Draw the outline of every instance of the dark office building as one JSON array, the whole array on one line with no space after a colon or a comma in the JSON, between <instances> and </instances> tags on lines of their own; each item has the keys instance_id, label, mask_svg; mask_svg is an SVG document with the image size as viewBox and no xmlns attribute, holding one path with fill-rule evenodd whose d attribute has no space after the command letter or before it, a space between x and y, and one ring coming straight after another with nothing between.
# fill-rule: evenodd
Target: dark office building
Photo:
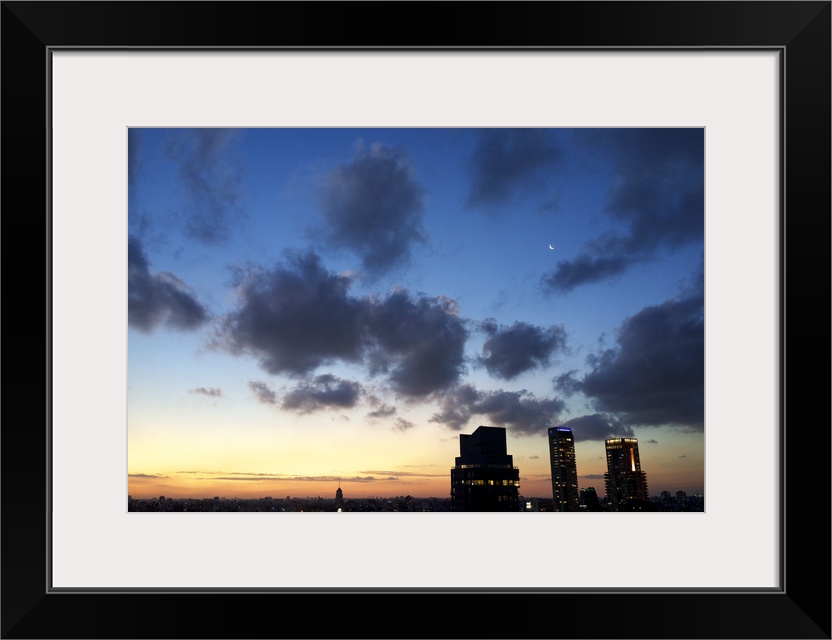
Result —
<instances>
[{"instance_id":1,"label":"dark office building","mask_svg":"<svg viewBox=\"0 0 832 640\"><path fill-rule=\"evenodd\" d=\"M606 497L612 509L616 511L628 511L645 509L649 507L647 482L646 475L641 469L638 446L638 440L634 438L615 438L605 440L608 472L604 474L605 481Z\"/></svg>"},{"instance_id":2,"label":"dark office building","mask_svg":"<svg viewBox=\"0 0 832 640\"><path fill-rule=\"evenodd\" d=\"M580 504L582 509L593 512L601 511L602 509L600 501L596 491L594 487L589 487L580 490Z\"/></svg>"},{"instance_id":3,"label":"dark office building","mask_svg":"<svg viewBox=\"0 0 832 640\"><path fill-rule=\"evenodd\" d=\"M574 441L572 429L564 427L548 428L548 435L554 510L564 512L579 511L579 494Z\"/></svg>"},{"instance_id":4,"label":"dark office building","mask_svg":"<svg viewBox=\"0 0 832 640\"><path fill-rule=\"evenodd\" d=\"M513 466L513 457L507 454L506 439L506 429L480 425L473 433L460 435L460 456L455 459L455 467L451 469L451 493L453 511L484 512L494 512L519 511L519 470Z\"/></svg>"}]
</instances>

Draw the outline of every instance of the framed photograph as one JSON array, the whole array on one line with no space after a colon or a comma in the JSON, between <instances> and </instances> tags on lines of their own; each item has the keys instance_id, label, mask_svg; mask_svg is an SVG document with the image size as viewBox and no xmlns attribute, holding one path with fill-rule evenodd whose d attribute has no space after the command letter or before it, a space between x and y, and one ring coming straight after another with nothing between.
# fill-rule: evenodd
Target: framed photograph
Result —
<instances>
[{"instance_id":1,"label":"framed photograph","mask_svg":"<svg viewBox=\"0 0 832 640\"><path fill-rule=\"evenodd\" d=\"M447 513L704 512L705 306L705 131L703 127L321 127L198 128L132 127L128 130L128 199L127 503L130 513L426 513L438 523ZM599 338L621 325L615 345L598 346ZM320 76L312 55L305 77ZM423 64L415 57L396 64ZM769 138L771 164L777 156ZM593 66L591 57L574 63Z\"/></svg>"},{"instance_id":2,"label":"framed photograph","mask_svg":"<svg viewBox=\"0 0 832 640\"><path fill-rule=\"evenodd\" d=\"M2 637L327 637L830 638L829 419L816 400L827 397L829 319L830 197L830 2L256 3L2 2L5 367L2 508ZM413 26L401 32L370 28L379 22ZM459 607L470 601L478 612L460 620ZM379 596L399 609L379 614ZM552 627L550 611L570 611Z\"/></svg>"}]
</instances>

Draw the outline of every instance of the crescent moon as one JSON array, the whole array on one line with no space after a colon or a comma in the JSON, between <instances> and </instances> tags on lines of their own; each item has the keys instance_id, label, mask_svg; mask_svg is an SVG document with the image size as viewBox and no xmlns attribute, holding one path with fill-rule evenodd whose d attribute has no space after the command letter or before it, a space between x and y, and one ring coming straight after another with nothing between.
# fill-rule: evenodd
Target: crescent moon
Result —
<instances>
[{"instance_id":1,"label":"crescent moon","mask_svg":"<svg viewBox=\"0 0 832 640\"><path fill-rule=\"evenodd\" d=\"M552 244L549 244L549 249L551 250L555 249L554 248Z\"/></svg>"}]
</instances>

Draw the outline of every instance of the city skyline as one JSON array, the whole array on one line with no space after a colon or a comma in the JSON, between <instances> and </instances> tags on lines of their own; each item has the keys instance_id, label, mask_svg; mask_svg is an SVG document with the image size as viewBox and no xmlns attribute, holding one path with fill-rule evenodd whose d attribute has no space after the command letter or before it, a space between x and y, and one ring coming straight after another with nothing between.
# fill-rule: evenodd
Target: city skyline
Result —
<instances>
[{"instance_id":1,"label":"city skyline","mask_svg":"<svg viewBox=\"0 0 832 640\"><path fill-rule=\"evenodd\" d=\"M702 129L129 129L128 260L128 495L194 497L333 496L339 484L345 495L447 497L460 436L486 424L506 428L523 496L552 497L547 429L564 426L573 432L579 489L594 487L603 498L606 438L639 438L641 462L653 492L704 494L704 133Z\"/></svg>"}]
</instances>

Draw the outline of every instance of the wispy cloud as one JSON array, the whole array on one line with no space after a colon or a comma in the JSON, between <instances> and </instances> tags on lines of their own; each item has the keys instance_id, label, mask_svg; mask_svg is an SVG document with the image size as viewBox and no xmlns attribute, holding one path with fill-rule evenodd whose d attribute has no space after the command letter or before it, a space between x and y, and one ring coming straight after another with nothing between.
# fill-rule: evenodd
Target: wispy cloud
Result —
<instances>
[{"instance_id":1,"label":"wispy cloud","mask_svg":"<svg viewBox=\"0 0 832 640\"><path fill-rule=\"evenodd\" d=\"M390 417L396 415L397 411L396 407L380 401L375 397L369 399L374 409L367 414L368 417L374 419Z\"/></svg>"},{"instance_id":2,"label":"wispy cloud","mask_svg":"<svg viewBox=\"0 0 832 640\"><path fill-rule=\"evenodd\" d=\"M200 395L204 395L210 397L221 397L222 393L221 389L215 388L197 387L189 390L189 393Z\"/></svg>"},{"instance_id":3,"label":"wispy cloud","mask_svg":"<svg viewBox=\"0 0 832 640\"><path fill-rule=\"evenodd\" d=\"M468 207L481 207L491 211L495 211L511 202L517 195L543 191L550 182L563 155L554 140L552 129L509 128L505 129L487 129L480 132L478 144L471 161L471 185L467 201Z\"/></svg>"},{"instance_id":4,"label":"wispy cloud","mask_svg":"<svg viewBox=\"0 0 832 640\"><path fill-rule=\"evenodd\" d=\"M387 477L392 476L400 478L418 478L423 477L427 478L440 477L444 477L448 474L443 473L441 474L436 474L416 472L405 472L398 470L361 470L360 473L367 474L374 476L383 476Z\"/></svg>"},{"instance_id":5,"label":"wispy cloud","mask_svg":"<svg viewBox=\"0 0 832 640\"><path fill-rule=\"evenodd\" d=\"M143 145L141 129L132 128L128 128L128 187L131 188L135 187L136 181L142 167Z\"/></svg>"},{"instance_id":6,"label":"wispy cloud","mask_svg":"<svg viewBox=\"0 0 832 640\"><path fill-rule=\"evenodd\" d=\"M277 395L275 391L270 388L267 384L261 381L248 381L248 386L260 403L271 405L275 405L277 402Z\"/></svg>"},{"instance_id":7,"label":"wispy cloud","mask_svg":"<svg viewBox=\"0 0 832 640\"><path fill-rule=\"evenodd\" d=\"M230 236L233 225L240 216L241 170L240 165L232 160L232 148L240 134L238 130L212 128L177 129L170 133L165 149L168 156L178 164L178 179L182 189L185 231L193 239L209 244L224 243Z\"/></svg>"},{"instance_id":8,"label":"wispy cloud","mask_svg":"<svg viewBox=\"0 0 832 640\"><path fill-rule=\"evenodd\" d=\"M415 424L411 421L401 418L397 418L394 423L394 428L399 431L405 432L413 428L414 428Z\"/></svg>"}]
</instances>

